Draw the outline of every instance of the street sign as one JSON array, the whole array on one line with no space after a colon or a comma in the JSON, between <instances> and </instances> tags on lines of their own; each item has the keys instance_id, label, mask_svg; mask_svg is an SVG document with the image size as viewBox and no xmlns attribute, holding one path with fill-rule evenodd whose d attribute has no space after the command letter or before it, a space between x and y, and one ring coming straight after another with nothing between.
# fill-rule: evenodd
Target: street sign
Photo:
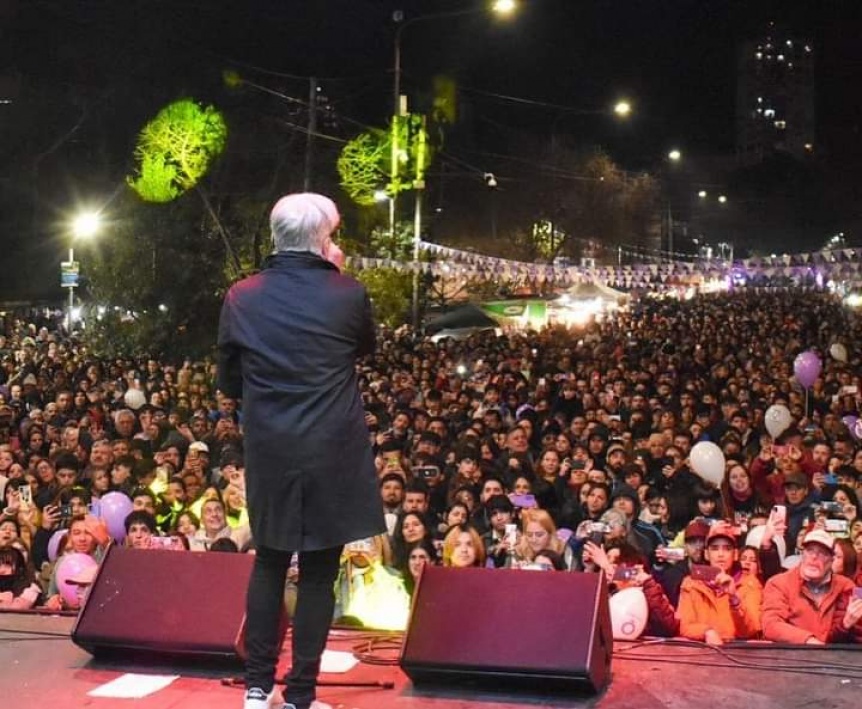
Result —
<instances>
[{"instance_id":1,"label":"street sign","mask_svg":"<svg viewBox=\"0 0 862 709\"><path fill-rule=\"evenodd\" d=\"M61 263L61 286L63 287L76 288L79 284L79 262L75 261L65 261Z\"/></svg>"}]
</instances>

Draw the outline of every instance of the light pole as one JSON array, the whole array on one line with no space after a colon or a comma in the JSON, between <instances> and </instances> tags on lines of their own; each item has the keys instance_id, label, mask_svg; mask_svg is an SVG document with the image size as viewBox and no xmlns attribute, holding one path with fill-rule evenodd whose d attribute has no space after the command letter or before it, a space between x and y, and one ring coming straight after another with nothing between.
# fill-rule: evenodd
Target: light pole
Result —
<instances>
[{"instance_id":1,"label":"light pole","mask_svg":"<svg viewBox=\"0 0 862 709\"><path fill-rule=\"evenodd\" d=\"M674 261L674 229L672 209L672 196L670 186L670 176L668 175L665 188L667 191L666 214L667 236L668 262ZM667 159L671 165L678 164L682 159L682 153L678 148L673 148L667 154Z\"/></svg>"},{"instance_id":2,"label":"light pole","mask_svg":"<svg viewBox=\"0 0 862 709\"><path fill-rule=\"evenodd\" d=\"M101 223L101 218L98 212L86 212L78 215L72 222L72 237L69 248L68 257L68 266L64 263L61 275L61 285L69 289L68 300L67 327L70 335L73 329L74 317L74 292L78 282L79 269L74 257L74 241L79 238L91 238L98 230Z\"/></svg>"},{"instance_id":3,"label":"light pole","mask_svg":"<svg viewBox=\"0 0 862 709\"><path fill-rule=\"evenodd\" d=\"M389 195L390 233L394 244L395 238L397 214L396 207L397 195L400 188L398 180L401 151L399 144L399 118L407 113L406 99L401 93L402 57L402 36L405 28L420 22L445 19L482 12L485 8L470 8L416 16L405 20L403 11L399 10L393 13L393 19L397 26L394 39L393 80L393 110L391 130L390 179ZM422 216L422 198L424 187L424 176L425 138L423 122L417 160L416 178L413 183L415 195L413 250L412 322L415 333L419 327L419 271L418 267L421 238ZM503 16L511 14L517 7L517 0L494 0L490 7L491 11L495 14Z\"/></svg>"}]
</instances>

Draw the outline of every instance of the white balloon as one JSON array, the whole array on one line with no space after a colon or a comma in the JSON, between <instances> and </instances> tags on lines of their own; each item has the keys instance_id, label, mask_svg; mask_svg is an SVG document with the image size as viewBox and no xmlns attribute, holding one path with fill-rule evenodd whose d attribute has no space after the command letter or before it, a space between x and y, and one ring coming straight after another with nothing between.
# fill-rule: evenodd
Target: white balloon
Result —
<instances>
[{"instance_id":1,"label":"white balloon","mask_svg":"<svg viewBox=\"0 0 862 709\"><path fill-rule=\"evenodd\" d=\"M831 356L837 361L842 363L846 363L848 358L848 353L846 348L843 344L839 343L833 343L830 347L829 351Z\"/></svg>"},{"instance_id":2,"label":"white balloon","mask_svg":"<svg viewBox=\"0 0 862 709\"><path fill-rule=\"evenodd\" d=\"M766 525L758 525L750 530L747 535L745 541L745 546L753 547L759 550L761 548L762 540L766 530ZM784 538L779 535L775 535L772 540L778 551L781 560L784 561L786 554L786 543Z\"/></svg>"},{"instance_id":3,"label":"white balloon","mask_svg":"<svg viewBox=\"0 0 862 709\"><path fill-rule=\"evenodd\" d=\"M719 487L724 480L725 472L725 458L721 448L714 443L707 441L703 441L696 444L691 450L689 458L692 471L715 487Z\"/></svg>"},{"instance_id":4,"label":"white balloon","mask_svg":"<svg viewBox=\"0 0 862 709\"><path fill-rule=\"evenodd\" d=\"M124 395L124 402L130 409L137 410L147 403L145 395L141 390L133 388L129 388Z\"/></svg>"},{"instance_id":5,"label":"white balloon","mask_svg":"<svg viewBox=\"0 0 862 709\"><path fill-rule=\"evenodd\" d=\"M765 426L772 439L776 438L789 428L792 422L792 417L787 407L782 404L774 404L768 408L765 414Z\"/></svg>"},{"instance_id":6,"label":"white balloon","mask_svg":"<svg viewBox=\"0 0 862 709\"><path fill-rule=\"evenodd\" d=\"M648 618L648 604L642 589L638 587L631 587L620 590L609 599L609 606L614 640L633 640L639 637L645 629Z\"/></svg>"}]
</instances>

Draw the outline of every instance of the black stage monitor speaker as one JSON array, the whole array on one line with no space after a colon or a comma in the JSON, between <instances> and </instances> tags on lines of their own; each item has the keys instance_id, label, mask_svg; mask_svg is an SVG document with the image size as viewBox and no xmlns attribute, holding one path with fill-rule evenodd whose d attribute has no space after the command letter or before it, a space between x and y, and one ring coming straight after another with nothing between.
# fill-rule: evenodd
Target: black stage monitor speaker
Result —
<instances>
[{"instance_id":1,"label":"black stage monitor speaker","mask_svg":"<svg viewBox=\"0 0 862 709\"><path fill-rule=\"evenodd\" d=\"M72 640L93 655L103 656L127 653L170 656L175 659L240 661L244 656L245 597L254 557L247 554L130 549L114 545L110 547L100 567L72 631ZM283 622L281 640L287 625Z\"/></svg>"},{"instance_id":2,"label":"black stage monitor speaker","mask_svg":"<svg viewBox=\"0 0 862 709\"><path fill-rule=\"evenodd\" d=\"M401 653L400 666L416 685L435 683L462 684L561 692L600 692L609 681L613 644L606 586L602 574L476 568L462 569L426 566L415 593L410 620Z\"/></svg>"}]
</instances>

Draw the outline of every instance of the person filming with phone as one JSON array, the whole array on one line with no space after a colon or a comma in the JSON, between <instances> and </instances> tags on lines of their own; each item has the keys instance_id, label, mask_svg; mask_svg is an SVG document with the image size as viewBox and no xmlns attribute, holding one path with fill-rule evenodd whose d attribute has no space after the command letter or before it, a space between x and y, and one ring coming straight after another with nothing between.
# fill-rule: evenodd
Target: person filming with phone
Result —
<instances>
[{"instance_id":1,"label":"person filming with phone","mask_svg":"<svg viewBox=\"0 0 862 709\"><path fill-rule=\"evenodd\" d=\"M737 531L727 522L722 521L712 525L706 540L705 557L708 565L690 565L690 575L682 581L678 611L680 618L680 635L693 640L702 640L711 645L721 645L729 640L755 638L760 632L760 612L762 587L757 578L751 575L743 575L736 582L733 575L738 558Z\"/></svg>"}]
</instances>

